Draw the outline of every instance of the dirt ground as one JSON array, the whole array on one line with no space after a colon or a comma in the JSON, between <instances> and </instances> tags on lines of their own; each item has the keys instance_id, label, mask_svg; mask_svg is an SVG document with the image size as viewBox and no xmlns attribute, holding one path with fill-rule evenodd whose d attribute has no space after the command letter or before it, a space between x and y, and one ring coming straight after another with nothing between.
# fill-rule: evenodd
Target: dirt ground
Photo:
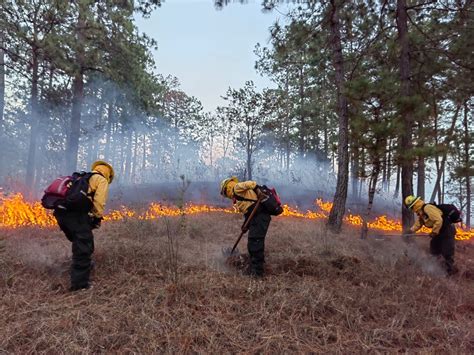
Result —
<instances>
[{"instance_id":1,"label":"dirt ground","mask_svg":"<svg viewBox=\"0 0 474 355\"><path fill-rule=\"evenodd\" d=\"M428 254L428 239L418 238L407 241L394 237L371 237L361 241L356 230L347 229L339 236L328 234L321 222L294 218L274 218L266 240L266 276L262 281L243 276L239 268L245 263L245 255L227 262L221 250L232 245L238 235L241 219L235 215L215 213L146 221L132 220L106 223L95 234L96 247L92 289L73 293L67 291L69 283L70 244L58 229L30 229L2 230L5 248L0 255L0 353L190 353L270 353L311 352L320 353L403 352L474 353L474 242L456 242L456 261L460 271L455 277L446 277L439 260ZM244 253L247 244L244 237L238 249Z\"/></svg>"}]
</instances>

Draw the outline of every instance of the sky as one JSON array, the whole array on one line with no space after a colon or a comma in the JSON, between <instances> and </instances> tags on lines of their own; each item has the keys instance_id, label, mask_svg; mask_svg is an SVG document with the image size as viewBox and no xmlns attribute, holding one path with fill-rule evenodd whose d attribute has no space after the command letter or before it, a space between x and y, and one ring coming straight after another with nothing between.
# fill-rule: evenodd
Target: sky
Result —
<instances>
[{"instance_id":1,"label":"sky","mask_svg":"<svg viewBox=\"0 0 474 355\"><path fill-rule=\"evenodd\" d=\"M147 19L136 17L138 28L157 41L158 49L153 52L159 74L176 76L179 80L183 91L201 101L206 111L211 111L224 102L221 98L229 87L240 88L248 80L253 80L259 88L273 86L269 79L261 77L254 68L257 57L253 52L257 42L267 47L270 36L269 29L277 19L283 20L284 16L280 12L262 13L261 0L249 0L247 4L233 3L217 11L212 0L167 0Z\"/></svg>"}]
</instances>

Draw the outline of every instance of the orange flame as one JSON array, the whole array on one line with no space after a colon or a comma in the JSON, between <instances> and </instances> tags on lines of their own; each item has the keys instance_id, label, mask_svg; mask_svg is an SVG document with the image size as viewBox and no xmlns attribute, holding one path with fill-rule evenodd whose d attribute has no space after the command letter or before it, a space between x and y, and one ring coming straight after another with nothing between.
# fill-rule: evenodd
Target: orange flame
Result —
<instances>
[{"instance_id":1,"label":"orange flame","mask_svg":"<svg viewBox=\"0 0 474 355\"><path fill-rule=\"evenodd\" d=\"M51 213L43 208L39 202L27 202L20 193L8 197L0 194L0 228L17 228L27 226L31 226L48 227L56 225L56 221ZM126 207L111 211L104 219L107 221L116 221L128 218L134 218L142 220L150 220L160 218L166 216L176 216L203 213L212 213L216 212L227 213L237 213L232 209L215 207L204 205L188 204L181 209L177 207L167 206L157 203L151 203L147 209L141 213ZM332 203L319 199L315 201L319 211L312 211L308 210L304 212L295 207L291 207L287 205L283 206L284 210L281 216L311 219L326 219L332 207ZM372 221L368 222L368 227L374 230L398 232L402 232L402 227L400 221L389 219L386 215L378 216ZM348 214L344 219L345 223L354 226L362 226L363 222L363 218L359 215ZM457 228L456 240L467 240L474 237L474 230L465 230ZM420 232L428 233L430 229L424 228Z\"/></svg>"}]
</instances>

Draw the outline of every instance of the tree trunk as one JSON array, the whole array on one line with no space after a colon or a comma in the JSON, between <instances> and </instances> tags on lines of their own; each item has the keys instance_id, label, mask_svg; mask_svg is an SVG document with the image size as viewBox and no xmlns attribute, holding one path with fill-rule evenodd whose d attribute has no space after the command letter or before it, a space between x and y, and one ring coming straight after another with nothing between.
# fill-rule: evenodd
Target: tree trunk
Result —
<instances>
[{"instance_id":1,"label":"tree trunk","mask_svg":"<svg viewBox=\"0 0 474 355\"><path fill-rule=\"evenodd\" d=\"M110 99L108 105L107 123L106 128L106 140L104 154L104 159L107 160L111 161L110 153L111 143L112 130L113 114L113 99Z\"/></svg>"},{"instance_id":2,"label":"tree trunk","mask_svg":"<svg viewBox=\"0 0 474 355\"><path fill-rule=\"evenodd\" d=\"M208 136L209 142L209 158L211 170L213 168L214 164L213 156L214 144L214 133L210 133L209 138Z\"/></svg>"},{"instance_id":3,"label":"tree trunk","mask_svg":"<svg viewBox=\"0 0 474 355\"><path fill-rule=\"evenodd\" d=\"M44 167L45 163L44 159L45 149L46 144L44 135L38 134L38 138L37 151L38 157L36 160L36 164L34 184L34 191L41 191L42 183L41 181L43 177L44 171ZM43 88L39 89L42 93L43 89Z\"/></svg>"},{"instance_id":4,"label":"tree trunk","mask_svg":"<svg viewBox=\"0 0 474 355\"><path fill-rule=\"evenodd\" d=\"M419 140L418 148L420 152L418 156L417 173L417 196L424 200L425 198L425 158L423 155L423 151L424 145L423 138L422 125L420 122L418 125L418 142Z\"/></svg>"},{"instance_id":5,"label":"tree trunk","mask_svg":"<svg viewBox=\"0 0 474 355\"><path fill-rule=\"evenodd\" d=\"M444 171L443 174L441 189L441 194L439 199L440 203L444 204L445 196L445 179L446 175Z\"/></svg>"},{"instance_id":6,"label":"tree trunk","mask_svg":"<svg viewBox=\"0 0 474 355\"><path fill-rule=\"evenodd\" d=\"M380 171L382 167L381 157L385 158L384 159L384 166L386 163L386 154L387 142L385 138L378 136L376 139L375 145L369 149L369 157L371 157L372 165L372 172L370 176L369 184L368 189L368 203L366 212L363 218L363 225L361 231L361 239L365 239L367 237L368 229L368 222L370 219L374 201L376 190L378 178ZM380 117L381 107L374 108L374 118L377 125L380 125L381 121Z\"/></svg>"},{"instance_id":7,"label":"tree trunk","mask_svg":"<svg viewBox=\"0 0 474 355\"><path fill-rule=\"evenodd\" d=\"M37 141L39 133L40 117L38 107L38 68L39 66L37 48L33 48L32 53L32 76L30 104L31 113L30 114L31 127L28 154L25 183L27 189L31 190L34 185L34 181L36 168Z\"/></svg>"},{"instance_id":8,"label":"tree trunk","mask_svg":"<svg viewBox=\"0 0 474 355\"><path fill-rule=\"evenodd\" d=\"M437 178L435 182L433 191L430 198L430 201L434 201L437 194L442 192L441 186L441 179L444 174L445 166L448 153L448 148L454 133L455 126L460 110L460 106L457 107L452 120L451 125L448 131L445 139L442 145L447 148L444 150L441 162L438 171ZM438 197L438 203L441 203L442 197Z\"/></svg>"},{"instance_id":9,"label":"tree trunk","mask_svg":"<svg viewBox=\"0 0 474 355\"><path fill-rule=\"evenodd\" d=\"M143 134L143 143L142 150L143 148L142 154L143 152L142 161L142 169L141 173L142 177L143 175L146 170L147 151L146 140L146 134ZM141 182L143 182L142 180Z\"/></svg>"},{"instance_id":10,"label":"tree trunk","mask_svg":"<svg viewBox=\"0 0 474 355\"><path fill-rule=\"evenodd\" d=\"M124 176L124 180L123 178L124 183L130 183L131 181L131 175L132 155L133 148L132 135L132 130L128 128L127 137L127 142L125 147L123 148L126 148L125 167Z\"/></svg>"},{"instance_id":11,"label":"tree trunk","mask_svg":"<svg viewBox=\"0 0 474 355\"><path fill-rule=\"evenodd\" d=\"M110 139L110 160L113 164L113 166L117 166L116 171L119 172L119 158L118 160L119 149L117 141L117 131L116 124L115 122L111 124Z\"/></svg>"},{"instance_id":12,"label":"tree trunk","mask_svg":"<svg viewBox=\"0 0 474 355\"><path fill-rule=\"evenodd\" d=\"M387 192L390 193L391 182L392 166L392 144L390 141L388 145L387 160Z\"/></svg>"},{"instance_id":13,"label":"tree trunk","mask_svg":"<svg viewBox=\"0 0 474 355\"><path fill-rule=\"evenodd\" d=\"M346 204L348 184L348 167L349 163L348 142L348 106L347 99L344 92L345 87L344 68L344 63L342 51L339 16L338 15L339 9L337 0L331 0L330 23L331 37L332 59L335 72L335 80L337 99L337 110L339 122L338 127L339 132L338 145L338 168L336 190L332 206L328 220L328 226L335 232L340 232Z\"/></svg>"},{"instance_id":14,"label":"tree trunk","mask_svg":"<svg viewBox=\"0 0 474 355\"><path fill-rule=\"evenodd\" d=\"M397 165L396 180L396 184L394 193L393 198L398 198L400 191L400 184L401 170L399 165Z\"/></svg>"},{"instance_id":15,"label":"tree trunk","mask_svg":"<svg viewBox=\"0 0 474 355\"><path fill-rule=\"evenodd\" d=\"M0 137L2 137L3 133L4 108L5 104L5 54L3 48L5 44L3 39L4 34L0 31Z\"/></svg>"},{"instance_id":16,"label":"tree trunk","mask_svg":"<svg viewBox=\"0 0 474 355\"><path fill-rule=\"evenodd\" d=\"M289 111L288 109L286 113L285 132L285 160L286 167L285 167L287 179L291 178L290 177L290 163L291 149L290 128L290 122Z\"/></svg>"},{"instance_id":17,"label":"tree trunk","mask_svg":"<svg viewBox=\"0 0 474 355\"><path fill-rule=\"evenodd\" d=\"M403 127L400 139L401 176L402 199L404 200L409 195L413 195L413 163L410 154L412 150L413 111L412 106L409 102L411 96L409 48L408 23L406 0L397 0L397 7L396 18L398 34L398 39L400 50L400 79L401 85L400 90L400 94L403 101L401 105L401 115ZM413 224L414 220L413 214L409 209L405 208L402 201L402 227L405 231Z\"/></svg>"},{"instance_id":18,"label":"tree trunk","mask_svg":"<svg viewBox=\"0 0 474 355\"><path fill-rule=\"evenodd\" d=\"M358 195L358 199L361 200L362 198L363 187L366 180L365 171L366 173L366 150L365 148L361 148L359 154L359 179L360 183L359 184Z\"/></svg>"},{"instance_id":19,"label":"tree trunk","mask_svg":"<svg viewBox=\"0 0 474 355\"><path fill-rule=\"evenodd\" d=\"M466 176L466 205L465 224L468 229L470 229L471 225L471 170L470 166L471 162L470 157L470 145L472 130L472 126L470 130L468 119L468 103L466 100L464 103L464 116L463 120L464 136L464 165Z\"/></svg>"},{"instance_id":20,"label":"tree trunk","mask_svg":"<svg viewBox=\"0 0 474 355\"><path fill-rule=\"evenodd\" d=\"M326 157L330 156L329 155L329 131L328 124L329 126L328 119L328 115L325 114L324 117L324 123L323 127L324 133L323 131L324 139L324 152Z\"/></svg>"},{"instance_id":21,"label":"tree trunk","mask_svg":"<svg viewBox=\"0 0 474 355\"><path fill-rule=\"evenodd\" d=\"M438 111L436 97L434 92L432 96L433 118L434 116L434 132L435 146L438 147L439 145L439 140L438 119ZM442 174L440 167L440 163L439 154L436 154L434 159L436 171L436 176L441 176ZM438 201L440 201L440 194L441 190L438 179L435 183L434 187L438 192L439 196L438 197ZM430 199L431 202L434 199Z\"/></svg>"},{"instance_id":22,"label":"tree trunk","mask_svg":"<svg viewBox=\"0 0 474 355\"><path fill-rule=\"evenodd\" d=\"M247 172L248 180L252 180L252 153L249 149L247 152Z\"/></svg>"},{"instance_id":23,"label":"tree trunk","mask_svg":"<svg viewBox=\"0 0 474 355\"><path fill-rule=\"evenodd\" d=\"M387 177L388 171L387 169L388 165L388 161L386 153L383 158L382 169L382 189L383 191L387 191L387 183L388 179Z\"/></svg>"},{"instance_id":24,"label":"tree trunk","mask_svg":"<svg viewBox=\"0 0 474 355\"><path fill-rule=\"evenodd\" d=\"M359 168L359 152L358 148L354 148L353 150L352 165L352 197L354 200L358 200L358 188Z\"/></svg>"},{"instance_id":25,"label":"tree trunk","mask_svg":"<svg viewBox=\"0 0 474 355\"><path fill-rule=\"evenodd\" d=\"M79 13L76 28L75 28L77 44L76 59L75 57L77 69L75 70L73 82L73 93L71 119L70 129L67 143L66 162L66 167L69 172L76 171L77 166L80 132L81 117L84 94L84 75L85 49L84 45L85 39L84 31L85 27L86 11L85 6L88 6L83 2L79 2Z\"/></svg>"},{"instance_id":26,"label":"tree trunk","mask_svg":"<svg viewBox=\"0 0 474 355\"><path fill-rule=\"evenodd\" d=\"M361 231L361 239L365 239L367 237L368 229L368 221L370 220L376 189L378 177L380 170L380 160L377 158L373 163L373 168L370 179L369 183L368 196L368 203L366 212L363 219L363 223Z\"/></svg>"},{"instance_id":27,"label":"tree trunk","mask_svg":"<svg viewBox=\"0 0 474 355\"><path fill-rule=\"evenodd\" d=\"M305 149L306 127L305 116L303 108L304 106L304 96L303 65L302 65L299 71L299 82L300 116L300 128L299 147L299 151L302 156L304 155L306 149Z\"/></svg>"},{"instance_id":28,"label":"tree trunk","mask_svg":"<svg viewBox=\"0 0 474 355\"><path fill-rule=\"evenodd\" d=\"M88 155L87 165L90 166L96 159L97 161L98 152L98 148L99 144L96 140L96 138L97 137L94 136L90 137L90 141L89 146L90 144L89 151L90 152Z\"/></svg>"},{"instance_id":29,"label":"tree trunk","mask_svg":"<svg viewBox=\"0 0 474 355\"><path fill-rule=\"evenodd\" d=\"M4 34L0 31L0 142L4 142L3 134L4 130L4 118L5 96L5 57L4 50L2 49L5 44L3 38ZM4 165L4 159L3 154L0 154L0 185L2 181L2 173L4 173L3 167Z\"/></svg>"},{"instance_id":30,"label":"tree trunk","mask_svg":"<svg viewBox=\"0 0 474 355\"><path fill-rule=\"evenodd\" d=\"M127 180L128 175L125 175L127 166L126 161L126 155L127 157L126 150L127 148L125 140L125 134L123 124L122 126L119 135L120 158L119 169L119 179L120 183L125 184Z\"/></svg>"},{"instance_id":31,"label":"tree trunk","mask_svg":"<svg viewBox=\"0 0 474 355\"><path fill-rule=\"evenodd\" d=\"M91 166L92 163L97 160L100 154L101 140L103 133L103 113L105 109L106 104L104 98L104 92L102 91L100 98L100 104L98 107L96 118L96 122L95 127L93 131L94 133L91 138L92 144L91 142L92 147L88 166Z\"/></svg>"},{"instance_id":32,"label":"tree trunk","mask_svg":"<svg viewBox=\"0 0 474 355\"><path fill-rule=\"evenodd\" d=\"M67 171L70 172L75 171L77 167L78 155L80 132L81 115L82 109L84 91L84 87L83 76L82 72L78 72L75 76L73 83L73 93L72 108L71 121L68 139L66 158L67 159L66 163Z\"/></svg>"},{"instance_id":33,"label":"tree trunk","mask_svg":"<svg viewBox=\"0 0 474 355\"><path fill-rule=\"evenodd\" d=\"M425 159L422 155L418 157L417 176L417 196L421 197L421 199L425 200Z\"/></svg>"},{"instance_id":34,"label":"tree trunk","mask_svg":"<svg viewBox=\"0 0 474 355\"><path fill-rule=\"evenodd\" d=\"M139 144L138 132L134 131L134 147L132 165L131 182L132 184L136 183L136 175L138 158Z\"/></svg>"}]
</instances>

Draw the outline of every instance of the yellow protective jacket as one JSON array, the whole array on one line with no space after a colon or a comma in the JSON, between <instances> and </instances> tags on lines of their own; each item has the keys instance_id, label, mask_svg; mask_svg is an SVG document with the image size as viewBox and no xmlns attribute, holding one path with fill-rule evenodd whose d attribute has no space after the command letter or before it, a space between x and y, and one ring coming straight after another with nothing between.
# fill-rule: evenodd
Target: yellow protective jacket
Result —
<instances>
[{"instance_id":1,"label":"yellow protective jacket","mask_svg":"<svg viewBox=\"0 0 474 355\"><path fill-rule=\"evenodd\" d=\"M254 190L257 185L256 181L246 181L237 183L232 186L233 191L231 196L235 196L236 195L250 200L257 201L258 197ZM234 207L240 212L244 214L248 211L249 207L254 204L254 202L248 201L241 201L234 199Z\"/></svg>"},{"instance_id":2,"label":"yellow protective jacket","mask_svg":"<svg viewBox=\"0 0 474 355\"><path fill-rule=\"evenodd\" d=\"M417 219L411 230L415 232L423 226L425 226L432 229L432 233L438 235L443 223L442 211L435 206L430 204L425 204L421 199L414 204L413 209L417 215Z\"/></svg>"},{"instance_id":3,"label":"yellow protective jacket","mask_svg":"<svg viewBox=\"0 0 474 355\"><path fill-rule=\"evenodd\" d=\"M89 198L92 200L93 206L91 212L94 217L101 218L103 217L104 210L106 202L108 197L108 193L110 178L111 173L109 168L104 165L98 165L92 172L98 173L91 176L89 182L89 193L93 196Z\"/></svg>"}]
</instances>

